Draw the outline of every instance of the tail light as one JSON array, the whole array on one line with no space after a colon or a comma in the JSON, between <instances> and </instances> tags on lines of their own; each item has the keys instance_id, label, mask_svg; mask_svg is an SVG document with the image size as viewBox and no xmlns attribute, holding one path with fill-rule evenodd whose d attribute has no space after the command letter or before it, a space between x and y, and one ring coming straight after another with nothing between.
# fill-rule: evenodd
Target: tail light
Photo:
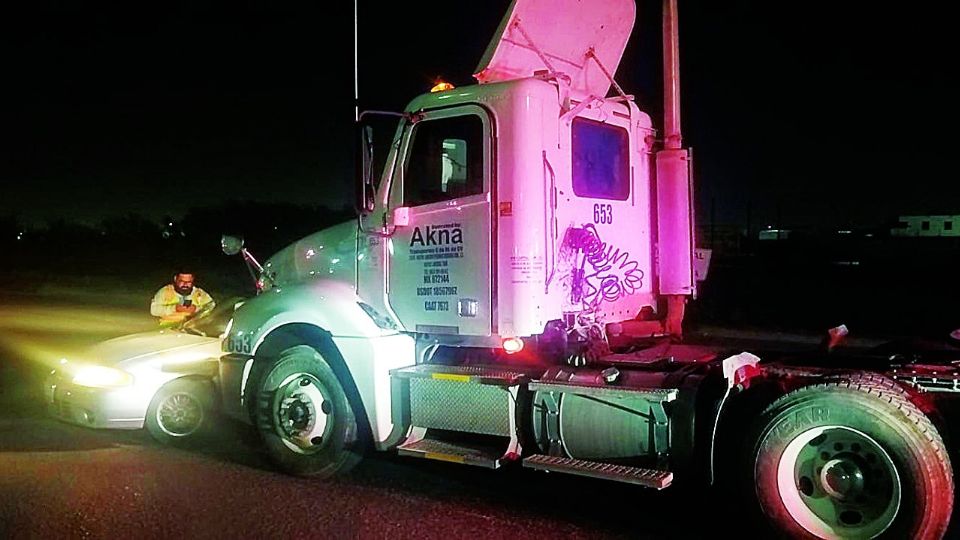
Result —
<instances>
[{"instance_id":1,"label":"tail light","mask_svg":"<svg viewBox=\"0 0 960 540\"><path fill-rule=\"evenodd\" d=\"M522 339L514 337L506 338L502 341L502 346L504 351L508 354L514 354L519 352L523 349L524 345Z\"/></svg>"}]
</instances>

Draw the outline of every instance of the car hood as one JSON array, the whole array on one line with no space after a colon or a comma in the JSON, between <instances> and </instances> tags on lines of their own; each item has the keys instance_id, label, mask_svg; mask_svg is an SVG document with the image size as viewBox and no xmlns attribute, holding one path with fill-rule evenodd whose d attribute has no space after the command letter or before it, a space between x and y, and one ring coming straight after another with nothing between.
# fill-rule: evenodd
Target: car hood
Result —
<instances>
[{"instance_id":1,"label":"car hood","mask_svg":"<svg viewBox=\"0 0 960 540\"><path fill-rule=\"evenodd\" d=\"M123 336L103 342L91 348L87 356L89 360L100 365L110 366L129 365L135 363L145 363L152 360L167 361L180 357L184 360L196 360L203 356L218 357L220 350L220 342L219 338L194 335L170 329L166 329Z\"/></svg>"}]
</instances>

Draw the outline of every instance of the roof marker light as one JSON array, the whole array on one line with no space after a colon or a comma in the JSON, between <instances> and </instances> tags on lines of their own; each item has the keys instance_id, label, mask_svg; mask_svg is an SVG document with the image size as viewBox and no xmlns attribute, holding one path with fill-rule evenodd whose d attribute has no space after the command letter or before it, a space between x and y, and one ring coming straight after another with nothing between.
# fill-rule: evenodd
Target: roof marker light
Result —
<instances>
[{"instance_id":1,"label":"roof marker light","mask_svg":"<svg viewBox=\"0 0 960 540\"><path fill-rule=\"evenodd\" d=\"M434 85L430 90L430 93L434 93L446 91L454 89L456 87L452 84L441 80Z\"/></svg>"}]
</instances>

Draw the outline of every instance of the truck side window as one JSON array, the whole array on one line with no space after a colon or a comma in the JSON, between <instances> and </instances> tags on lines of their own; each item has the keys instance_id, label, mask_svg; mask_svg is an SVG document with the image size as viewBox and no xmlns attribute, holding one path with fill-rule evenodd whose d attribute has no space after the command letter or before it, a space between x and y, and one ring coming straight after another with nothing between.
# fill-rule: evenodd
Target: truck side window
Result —
<instances>
[{"instance_id":1,"label":"truck side window","mask_svg":"<svg viewBox=\"0 0 960 540\"><path fill-rule=\"evenodd\" d=\"M481 119L473 114L456 117L422 121L414 127L412 148L407 160L404 184L404 206L415 206L483 193L483 127Z\"/></svg>"},{"instance_id":2,"label":"truck side window","mask_svg":"<svg viewBox=\"0 0 960 540\"><path fill-rule=\"evenodd\" d=\"M574 193L580 197L616 200L625 200L629 197L630 187L628 134L624 128L578 117L572 122L572 176Z\"/></svg>"}]
</instances>

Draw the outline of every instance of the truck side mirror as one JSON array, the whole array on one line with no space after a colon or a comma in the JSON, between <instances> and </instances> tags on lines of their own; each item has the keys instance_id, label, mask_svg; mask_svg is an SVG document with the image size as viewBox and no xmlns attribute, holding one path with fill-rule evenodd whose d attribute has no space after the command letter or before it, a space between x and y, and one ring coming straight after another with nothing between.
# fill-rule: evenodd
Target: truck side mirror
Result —
<instances>
[{"instance_id":1,"label":"truck side mirror","mask_svg":"<svg viewBox=\"0 0 960 540\"><path fill-rule=\"evenodd\" d=\"M223 235L221 239L221 248L224 253L231 256L239 253L243 248L244 242L243 238L227 235Z\"/></svg>"},{"instance_id":2,"label":"truck side mirror","mask_svg":"<svg viewBox=\"0 0 960 540\"><path fill-rule=\"evenodd\" d=\"M374 208L375 192L373 180L373 128L368 125L359 125L359 131L357 155L357 169L359 176L356 183L356 190L355 207L360 216L370 213Z\"/></svg>"}]
</instances>

